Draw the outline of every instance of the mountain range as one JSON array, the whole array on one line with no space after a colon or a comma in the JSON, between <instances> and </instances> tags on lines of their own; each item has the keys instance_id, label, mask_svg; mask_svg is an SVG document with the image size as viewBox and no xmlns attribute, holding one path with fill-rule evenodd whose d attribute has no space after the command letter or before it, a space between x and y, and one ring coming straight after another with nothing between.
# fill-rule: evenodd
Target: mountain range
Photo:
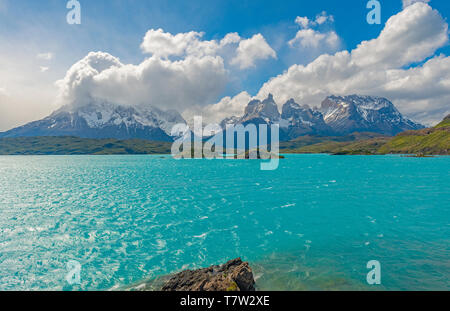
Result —
<instances>
[{"instance_id":1,"label":"mountain range","mask_svg":"<svg viewBox=\"0 0 450 311\"><path fill-rule=\"evenodd\" d=\"M0 137L10 138L19 137L60 136L74 136L84 138L105 138L128 139L136 138L157 141L171 141L174 139L170 136L170 132L174 124L185 123L185 121L179 113L175 111L165 111L152 107L145 106L133 107L124 106L103 102L94 102L89 105L79 107L65 106L59 109L47 117L41 120L32 122L0 134Z\"/></svg>"},{"instance_id":2,"label":"mountain range","mask_svg":"<svg viewBox=\"0 0 450 311\"><path fill-rule=\"evenodd\" d=\"M389 100L380 97L355 95L347 96L329 96L324 100L319 108L312 108L306 105L300 105L292 99L284 104L280 112L271 93L264 101L252 100L246 107L242 116L234 116L227 118L220 123L224 130L227 124L256 124L278 124L280 128L280 140L287 141L306 135L327 136L342 136L357 132L369 132L392 136L404 131L421 129L423 126L404 117ZM187 123L177 111L163 111L157 108L143 105L137 107L123 106L106 102L95 101L88 105L79 107L71 105L62 107L44 119L32 122L0 134L3 138L24 137L55 136L74 136L84 138L102 138L131 139L136 138L157 141L173 141L170 131L175 124Z\"/></svg>"},{"instance_id":3,"label":"mountain range","mask_svg":"<svg viewBox=\"0 0 450 311\"><path fill-rule=\"evenodd\" d=\"M389 100L381 97L352 95L348 96L328 96L321 104L319 108L314 109L306 105L301 106L291 99L284 104L280 113L272 95L270 93L268 98L262 101L256 100L251 101L246 108L242 117L233 117L225 119L221 124L223 128L228 124L265 124L269 125L277 123L280 127L280 140L291 140L306 135L329 136L342 136L357 132L371 132L389 136L393 136L404 131L424 128L425 127L404 117Z\"/></svg>"},{"instance_id":4,"label":"mountain range","mask_svg":"<svg viewBox=\"0 0 450 311\"><path fill-rule=\"evenodd\" d=\"M343 155L373 155L396 154L424 156L439 155L450 155L450 114L442 122L433 127L424 129L407 131L400 133L394 137L378 136L365 133L353 134L349 136L333 137L318 137L304 136L289 142L282 142L280 145L281 153L323 153Z\"/></svg>"},{"instance_id":5,"label":"mountain range","mask_svg":"<svg viewBox=\"0 0 450 311\"><path fill-rule=\"evenodd\" d=\"M355 133L343 136L315 136L305 135L293 140L280 143L280 153L284 154L295 153L323 153L343 155L372 155L395 154L416 154L417 156L450 155L450 114L441 123L434 127L430 128L403 132L394 137L389 137L374 133ZM82 155L86 154L93 155L122 154L170 154L172 146L171 142L156 142L139 139L118 140L114 139L94 139L74 137L20 137L16 138L0 138L0 155Z\"/></svg>"}]
</instances>

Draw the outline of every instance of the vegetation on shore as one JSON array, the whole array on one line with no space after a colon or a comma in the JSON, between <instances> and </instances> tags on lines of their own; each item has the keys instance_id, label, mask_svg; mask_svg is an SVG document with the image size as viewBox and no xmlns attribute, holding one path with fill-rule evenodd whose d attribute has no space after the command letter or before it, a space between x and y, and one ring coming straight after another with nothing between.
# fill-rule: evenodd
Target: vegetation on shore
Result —
<instances>
[{"instance_id":1,"label":"vegetation on shore","mask_svg":"<svg viewBox=\"0 0 450 311\"><path fill-rule=\"evenodd\" d=\"M22 137L18 138L0 138L0 154L3 155L109 155L132 154L170 154L171 150L171 143L165 142L156 142L145 140L136 139L128 140L106 139L92 139L73 137Z\"/></svg>"},{"instance_id":2,"label":"vegetation on shore","mask_svg":"<svg viewBox=\"0 0 450 311\"><path fill-rule=\"evenodd\" d=\"M449 155L450 151L450 115L435 127L419 130L403 132L394 137L373 137L368 139L359 139L356 136L356 141L345 141L327 138L320 142L313 144L306 145L293 149L287 149L281 150L282 153L325 153L341 155L372 155L395 154L415 154L420 156L435 155ZM363 138L363 136L358 137Z\"/></svg>"},{"instance_id":3,"label":"vegetation on shore","mask_svg":"<svg viewBox=\"0 0 450 311\"><path fill-rule=\"evenodd\" d=\"M450 155L450 115L435 127L421 130L404 132L398 135L381 147L378 151L380 153L415 154L432 155Z\"/></svg>"},{"instance_id":4,"label":"vegetation on shore","mask_svg":"<svg viewBox=\"0 0 450 311\"><path fill-rule=\"evenodd\" d=\"M450 115L435 127L419 130L403 132L394 137L387 137L373 133L356 133L345 136L328 137L312 136L304 136L294 140L280 143L280 154L299 153L324 153L340 155L371 155L394 154L414 154L419 156L440 155L450 155ZM159 142L136 139L127 140L109 139L92 139L72 137L22 137L18 138L0 138L0 155L103 155L136 154L170 154L172 145L168 142ZM191 150L186 153L192 157L195 153ZM243 158L249 158L250 153L248 151ZM265 158L258 153L257 158ZM236 149L234 154L239 154ZM185 151L179 155L185 155Z\"/></svg>"}]
</instances>

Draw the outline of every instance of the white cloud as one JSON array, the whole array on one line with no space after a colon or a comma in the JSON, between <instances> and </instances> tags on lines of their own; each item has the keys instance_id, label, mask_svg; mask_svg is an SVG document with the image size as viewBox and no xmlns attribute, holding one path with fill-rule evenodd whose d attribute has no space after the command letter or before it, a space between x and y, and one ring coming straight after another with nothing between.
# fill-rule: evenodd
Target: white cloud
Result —
<instances>
[{"instance_id":1,"label":"white cloud","mask_svg":"<svg viewBox=\"0 0 450 311\"><path fill-rule=\"evenodd\" d=\"M402 0L403 8L405 8L413 4L419 2L428 3L431 1L429 0Z\"/></svg>"},{"instance_id":2,"label":"white cloud","mask_svg":"<svg viewBox=\"0 0 450 311\"><path fill-rule=\"evenodd\" d=\"M199 32L192 31L187 33L179 33L175 35L163 31L163 29L156 29L158 30L151 29L146 34L141 45L141 49L146 53L165 58L172 56L181 56L194 54L198 56L211 55L215 55L219 47L219 43L215 41L202 41L201 39L204 34Z\"/></svg>"},{"instance_id":3,"label":"white cloud","mask_svg":"<svg viewBox=\"0 0 450 311\"><path fill-rule=\"evenodd\" d=\"M340 45L340 40L336 32L332 31L322 33L318 31L311 29L303 29L298 31L294 39L291 40L287 43L292 47L299 45L304 48L317 48L324 45L331 48L336 48Z\"/></svg>"},{"instance_id":4,"label":"white cloud","mask_svg":"<svg viewBox=\"0 0 450 311\"><path fill-rule=\"evenodd\" d=\"M159 57L167 59L171 56L181 57L190 56L200 57L209 56L219 56L225 60L231 59L229 64L236 65L241 69L246 69L255 66L255 61L272 58L276 58L276 53L269 45L261 34L255 34L252 38L246 39L241 38L237 33L230 33L220 40L202 40L204 33L195 32L181 33L175 35L165 32L161 29L151 29L146 34L141 45L143 52Z\"/></svg>"},{"instance_id":5,"label":"white cloud","mask_svg":"<svg viewBox=\"0 0 450 311\"><path fill-rule=\"evenodd\" d=\"M322 25L328 22L333 23L334 21L334 16L326 14L328 13L324 11L323 12L317 15L315 19L316 20L311 20L307 17L303 17L297 16L295 23L299 25L301 28L306 29L320 25Z\"/></svg>"},{"instance_id":6,"label":"white cloud","mask_svg":"<svg viewBox=\"0 0 450 311\"><path fill-rule=\"evenodd\" d=\"M425 58L432 55L436 49L446 44L448 40L448 26L441 17L438 11L432 9L429 5L422 3L416 3L388 20L383 30L377 39L369 41L364 41L352 52L353 60L360 66L372 66L388 68L398 67L421 61Z\"/></svg>"},{"instance_id":7,"label":"white cloud","mask_svg":"<svg viewBox=\"0 0 450 311\"><path fill-rule=\"evenodd\" d=\"M44 60L48 60L46 61L53 59L54 55L53 53L49 52L45 53L41 53L36 56L37 59Z\"/></svg>"},{"instance_id":8,"label":"white cloud","mask_svg":"<svg viewBox=\"0 0 450 311\"><path fill-rule=\"evenodd\" d=\"M40 71L43 73L48 71L49 69L49 67L41 66L40 67Z\"/></svg>"},{"instance_id":9,"label":"white cloud","mask_svg":"<svg viewBox=\"0 0 450 311\"><path fill-rule=\"evenodd\" d=\"M315 20L315 24L320 25L325 24L323 23L329 22L333 23L334 21L334 17L332 15L328 15L324 10L321 14L317 15Z\"/></svg>"},{"instance_id":10,"label":"white cloud","mask_svg":"<svg viewBox=\"0 0 450 311\"><path fill-rule=\"evenodd\" d=\"M274 94L279 106L292 97L300 103L318 105L325 96L332 94L345 94L358 93L385 96L393 100L399 107L401 111L423 122L431 122L441 119L445 113L449 112L448 99L450 95L450 57L437 56L427 61L421 66L404 70L404 67L416 62L420 62L433 55L438 48L444 46L448 41L448 25L436 10L423 3L416 3L398 14L390 18L380 36L374 40L362 42L357 48L350 52L346 51L339 52L334 55L322 55L306 66L298 65L291 66L287 71L265 83L259 92L258 97L263 98L269 93Z\"/></svg>"},{"instance_id":11,"label":"white cloud","mask_svg":"<svg viewBox=\"0 0 450 311\"><path fill-rule=\"evenodd\" d=\"M88 105L94 101L104 101L124 105L149 105L164 109L175 109L180 111L200 109L216 101L218 96L224 89L228 81L230 72L226 67L228 60L234 57L233 62L243 69L254 65L255 61L272 57L276 57L276 53L267 43L262 35L258 34L247 40L243 39L236 33L230 33L220 40L202 40L203 33L194 32L182 33L174 35L165 32L161 29L147 31L140 48L146 53L152 55L137 65L123 63L117 58L107 53L101 52L92 52L72 66L67 72L64 78L56 82L58 89L57 104L62 105L82 106ZM45 72L50 68L42 66L40 71ZM210 113L215 113L215 109L210 109Z\"/></svg>"},{"instance_id":12,"label":"white cloud","mask_svg":"<svg viewBox=\"0 0 450 311\"><path fill-rule=\"evenodd\" d=\"M251 38L246 40L242 40L239 44L237 51L237 55L231 60L230 64L239 66L239 68L244 69L254 67L256 61L261 60L272 58L276 59L277 55L275 51L269 45L261 34L256 34Z\"/></svg>"},{"instance_id":13,"label":"white cloud","mask_svg":"<svg viewBox=\"0 0 450 311\"><path fill-rule=\"evenodd\" d=\"M179 33L175 35L165 32L161 29L151 29L146 34L141 45L141 49L145 53L164 58L167 58L171 56L195 56L200 57L208 55L213 56L219 55L224 48L229 45L236 45L241 41L241 37L236 33L229 33L221 40L201 40L205 33L192 31L185 33Z\"/></svg>"},{"instance_id":14,"label":"white cloud","mask_svg":"<svg viewBox=\"0 0 450 311\"><path fill-rule=\"evenodd\" d=\"M225 46L229 44L239 43L241 40L241 38L238 33L228 33L220 42L220 46Z\"/></svg>"},{"instance_id":15,"label":"white cloud","mask_svg":"<svg viewBox=\"0 0 450 311\"><path fill-rule=\"evenodd\" d=\"M83 59L71 67L64 79L57 82L60 89L59 100L62 103L76 105L86 105L97 99L104 100L123 105L150 105L165 109L175 109L180 110L197 105L205 105L213 101L225 86L227 79L222 58L209 56L199 57L189 56L182 60L174 61L166 60L153 56L147 59L138 65L122 64L119 59L109 54L100 52L92 52Z\"/></svg>"},{"instance_id":16,"label":"white cloud","mask_svg":"<svg viewBox=\"0 0 450 311\"><path fill-rule=\"evenodd\" d=\"M298 16L295 21L295 23L299 25L300 27L305 28L309 28L310 22L311 22L308 17L302 17Z\"/></svg>"},{"instance_id":17,"label":"white cloud","mask_svg":"<svg viewBox=\"0 0 450 311\"><path fill-rule=\"evenodd\" d=\"M315 20L311 20L307 17L297 17L295 21L301 28L296 34L294 38L288 41L288 45L292 48L311 49L316 52L322 53L331 51L334 52L341 46L341 40L335 31L331 30L324 30L314 29L315 27L320 28L324 27L318 27L326 23L333 23L335 18L324 11L322 13L317 15Z\"/></svg>"},{"instance_id":18,"label":"white cloud","mask_svg":"<svg viewBox=\"0 0 450 311\"><path fill-rule=\"evenodd\" d=\"M211 105L204 107L196 107L187 111L183 115L186 120L190 120L196 115L201 115L206 123L215 123L219 124L223 120L228 117L235 116L241 116L245 108L249 102L252 98L248 93L244 91L233 97L226 97L222 98L220 102L216 104Z\"/></svg>"}]
</instances>

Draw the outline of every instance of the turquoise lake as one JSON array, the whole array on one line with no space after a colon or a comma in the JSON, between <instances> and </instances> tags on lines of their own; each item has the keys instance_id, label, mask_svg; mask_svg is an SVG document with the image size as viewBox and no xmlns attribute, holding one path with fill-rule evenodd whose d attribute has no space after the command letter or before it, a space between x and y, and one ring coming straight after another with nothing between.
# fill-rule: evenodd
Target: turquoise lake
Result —
<instances>
[{"instance_id":1,"label":"turquoise lake","mask_svg":"<svg viewBox=\"0 0 450 311\"><path fill-rule=\"evenodd\" d=\"M261 171L259 160L175 160L168 156L0 156L0 290L98 290L119 289L131 284L186 269L204 267L238 257L251 262L259 290L450 290L450 157L408 158L397 156L371 156L287 155L276 171ZM381 263L382 285L367 285L367 262L375 259ZM66 281L67 263L73 259L81 264L81 285L71 285Z\"/></svg>"}]
</instances>

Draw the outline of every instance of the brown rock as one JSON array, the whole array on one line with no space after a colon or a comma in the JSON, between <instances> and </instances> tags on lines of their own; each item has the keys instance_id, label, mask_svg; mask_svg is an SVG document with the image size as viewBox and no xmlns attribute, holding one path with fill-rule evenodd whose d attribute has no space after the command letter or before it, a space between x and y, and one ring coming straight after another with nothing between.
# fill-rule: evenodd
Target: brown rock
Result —
<instances>
[{"instance_id":1,"label":"brown rock","mask_svg":"<svg viewBox=\"0 0 450 311\"><path fill-rule=\"evenodd\" d=\"M247 262L244 262L239 258L230 261L223 265L219 266L213 266L206 268L193 271L189 270L184 271L175 275L162 287L162 291L255 291L255 282L253 276L252 270Z\"/></svg>"}]
</instances>

